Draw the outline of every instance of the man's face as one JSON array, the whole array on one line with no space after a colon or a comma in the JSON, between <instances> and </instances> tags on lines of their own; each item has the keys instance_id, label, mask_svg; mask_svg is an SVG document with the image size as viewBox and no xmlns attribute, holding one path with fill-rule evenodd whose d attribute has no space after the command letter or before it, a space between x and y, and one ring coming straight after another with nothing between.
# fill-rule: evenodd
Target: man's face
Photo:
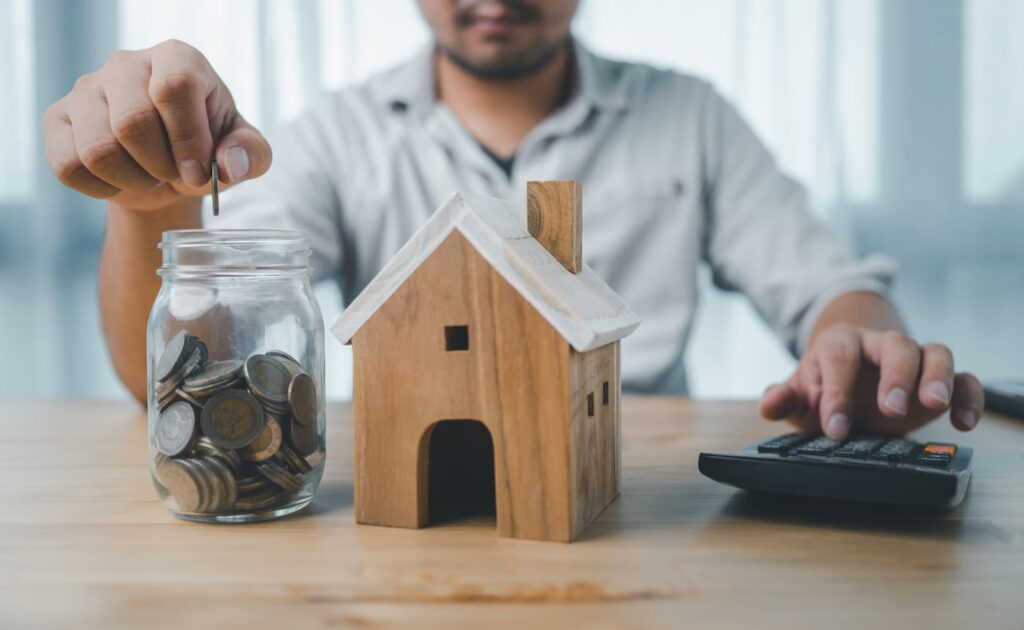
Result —
<instances>
[{"instance_id":1,"label":"man's face","mask_svg":"<svg viewBox=\"0 0 1024 630\"><path fill-rule=\"evenodd\" d=\"M507 80L531 75L545 66L566 44L572 18L580 0L419 0L420 9L432 30L440 50L465 70L481 78L493 80Z\"/></svg>"}]
</instances>

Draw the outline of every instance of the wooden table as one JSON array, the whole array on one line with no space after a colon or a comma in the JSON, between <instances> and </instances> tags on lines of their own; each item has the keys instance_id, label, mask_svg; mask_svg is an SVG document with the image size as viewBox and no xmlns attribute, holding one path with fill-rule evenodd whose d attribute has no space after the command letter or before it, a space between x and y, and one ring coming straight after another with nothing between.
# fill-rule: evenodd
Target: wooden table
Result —
<instances>
[{"instance_id":1,"label":"wooden table","mask_svg":"<svg viewBox=\"0 0 1024 630\"><path fill-rule=\"evenodd\" d=\"M624 401L624 491L577 543L566 544L497 539L491 522L465 521L419 531L357 526L353 523L349 405L335 404L329 410L328 469L316 501L307 511L279 522L239 526L202 525L177 521L157 501L146 470L146 426L138 408L120 403L0 403L0 628L239 627L389 627L407 625L482 627L757 627L791 625L822 627L1024 627L1024 422L988 416L978 431L964 436L937 422L918 437L953 439L976 448L975 476L966 502L952 512L924 514L890 508L841 506L761 499L711 482L696 472L700 450L734 448L781 432L785 427L756 419L753 403L701 403L669 398L629 398Z\"/></svg>"}]
</instances>

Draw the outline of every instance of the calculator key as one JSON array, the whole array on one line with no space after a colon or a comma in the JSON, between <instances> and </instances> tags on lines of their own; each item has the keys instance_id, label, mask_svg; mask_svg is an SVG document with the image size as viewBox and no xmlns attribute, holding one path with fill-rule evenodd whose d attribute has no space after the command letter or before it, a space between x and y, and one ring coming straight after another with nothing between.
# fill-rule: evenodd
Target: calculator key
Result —
<instances>
[{"instance_id":1,"label":"calculator key","mask_svg":"<svg viewBox=\"0 0 1024 630\"><path fill-rule=\"evenodd\" d=\"M952 444L938 443L927 443L923 449L923 453L930 454L935 454L946 455L951 458L956 454L956 446Z\"/></svg>"},{"instance_id":2,"label":"calculator key","mask_svg":"<svg viewBox=\"0 0 1024 630\"><path fill-rule=\"evenodd\" d=\"M855 437L850 439L839 448L832 453L835 457L842 457L859 459L863 458L867 458L886 441L886 438L874 438Z\"/></svg>"},{"instance_id":3,"label":"calculator key","mask_svg":"<svg viewBox=\"0 0 1024 630\"><path fill-rule=\"evenodd\" d=\"M813 437L808 435L799 433L792 433L776 437L758 445L757 449L758 453L782 453L787 451L797 445L809 441Z\"/></svg>"},{"instance_id":4,"label":"calculator key","mask_svg":"<svg viewBox=\"0 0 1024 630\"><path fill-rule=\"evenodd\" d=\"M913 440L898 438L889 440L880 448L872 454L872 459L882 459L892 461L902 461L908 458L918 448L919 444Z\"/></svg>"},{"instance_id":5,"label":"calculator key","mask_svg":"<svg viewBox=\"0 0 1024 630\"><path fill-rule=\"evenodd\" d=\"M802 455L828 455L843 443L823 436L820 436L796 448L796 453Z\"/></svg>"},{"instance_id":6,"label":"calculator key","mask_svg":"<svg viewBox=\"0 0 1024 630\"><path fill-rule=\"evenodd\" d=\"M951 458L947 455L943 454L930 454L924 453L917 458L916 463L919 465L942 468L947 468L951 462Z\"/></svg>"}]
</instances>

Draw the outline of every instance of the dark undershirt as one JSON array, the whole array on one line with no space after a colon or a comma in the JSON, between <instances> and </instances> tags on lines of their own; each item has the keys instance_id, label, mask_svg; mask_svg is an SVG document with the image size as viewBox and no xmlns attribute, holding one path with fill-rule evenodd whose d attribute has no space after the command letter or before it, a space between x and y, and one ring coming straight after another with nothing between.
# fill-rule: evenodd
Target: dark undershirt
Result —
<instances>
[{"instance_id":1,"label":"dark undershirt","mask_svg":"<svg viewBox=\"0 0 1024 630\"><path fill-rule=\"evenodd\" d=\"M487 155L497 164L509 179L511 179L512 170L516 155L514 154L507 158L500 157L482 144L479 144L485 153Z\"/></svg>"}]
</instances>

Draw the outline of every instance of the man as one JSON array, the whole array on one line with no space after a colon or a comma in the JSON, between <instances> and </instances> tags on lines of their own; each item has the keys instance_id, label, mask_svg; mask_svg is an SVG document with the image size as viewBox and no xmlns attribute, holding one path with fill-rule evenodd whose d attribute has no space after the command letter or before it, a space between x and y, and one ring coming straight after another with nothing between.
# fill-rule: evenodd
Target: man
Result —
<instances>
[{"instance_id":1,"label":"man","mask_svg":"<svg viewBox=\"0 0 1024 630\"><path fill-rule=\"evenodd\" d=\"M772 159L737 113L705 83L676 73L597 58L570 37L570 24L579 0L419 0L437 45L402 67L335 94L287 128L275 143L277 157L272 170L270 145L236 110L229 91L198 51L173 40L142 51L115 53L101 70L80 79L71 92L48 111L44 123L47 156L62 182L88 195L109 200L109 226L100 267L101 316L116 370L130 391L142 401L145 396L145 324L157 287L158 243L162 230L201 227L201 196L209 192L210 156L216 155L225 184L240 184L222 222L302 229L312 238L314 277L335 277L349 301L453 189L521 199L526 179L578 179L584 184L587 261L640 315L645 323L623 346L623 379L627 388L648 392L683 389L682 356L696 302L695 278L700 262L709 263L718 286L742 290L801 360L790 379L767 390L761 402L761 414L841 439L853 429L903 434L949 410L953 424L964 431L975 427L984 405L980 384L971 374L955 374L950 350L938 344L919 345L905 334L897 314L884 297L891 270L885 260L852 260L807 213L802 189L779 172Z\"/></svg>"}]
</instances>

